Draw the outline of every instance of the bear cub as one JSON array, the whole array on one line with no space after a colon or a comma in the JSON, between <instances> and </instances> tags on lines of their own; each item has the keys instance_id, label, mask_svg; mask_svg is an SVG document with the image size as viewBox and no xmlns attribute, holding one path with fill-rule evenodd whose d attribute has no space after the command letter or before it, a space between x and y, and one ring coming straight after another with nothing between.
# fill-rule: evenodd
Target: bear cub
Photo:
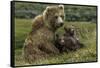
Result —
<instances>
[{"instance_id":1,"label":"bear cub","mask_svg":"<svg viewBox=\"0 0 100 68\"><path fill-rule=\"evenodd\" d=\"M76 37L76 32L74 26L72 24L72 26L68 28L64 27L65 33L66 34L64 34L61 36L60 37L57 33L56 35L55 44L57 48L58 48L60 53L66 51L76 51L78 49L83 47L85 45L78 40L80 39Z\"/></svg>"}]
</instances>

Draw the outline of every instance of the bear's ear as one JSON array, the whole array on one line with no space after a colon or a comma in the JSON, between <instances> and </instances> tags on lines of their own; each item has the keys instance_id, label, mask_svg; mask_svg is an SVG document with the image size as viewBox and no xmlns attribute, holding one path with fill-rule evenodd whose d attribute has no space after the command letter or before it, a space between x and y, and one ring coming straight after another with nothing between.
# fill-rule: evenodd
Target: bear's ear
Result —
<instances>
[{"instance_id":1,"label":"bear's ear","mask_svg":"<svg viewBox=\"0 0 100 68\"><path fill-rule=\"evenodd\" d=\"M59 5L60 10L61 9L64 9L64 5Z\"/></svg>"},{"instance_id":2,"label":"bear's ear","mask_svg":"<svg viewBox=\"0 0 100 68\"><path fill-rule=\"evenodd\" d=\"M48 20L49 13L51 9L50 6L47 6L43 13L44 17L44 20Z\"/></svg>"},{"instance_id":3,"label":"bear's ear","mask_svg":"<svg viewBox=\"0 0 100 68\"><path fill-rule=\"evenodd\" d=\"M50 6L47 6L46 9L48 12L52 9L51 8Z\"/></svg>"}]
</instances>

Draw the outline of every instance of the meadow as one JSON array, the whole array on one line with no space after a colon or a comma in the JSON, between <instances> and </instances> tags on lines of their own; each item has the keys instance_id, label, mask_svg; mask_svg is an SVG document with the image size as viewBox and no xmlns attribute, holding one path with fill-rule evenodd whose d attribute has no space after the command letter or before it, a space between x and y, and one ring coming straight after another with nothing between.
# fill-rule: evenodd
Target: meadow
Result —
<instances>
[{"instance_id":1,"label":"meadow","mask_svg":"<svg viewBox=\"0 0 100 68\"><path fill-rule=\"evenodd\" d=\"M65 52L61 54L47 58L44 60L42 60L42 59L36 62L34 62L31 64L26 63L22 56L22 49L24 41L28 33L30 32L32 23L32 19L15 19L15 66L31 65L35 65L46 64L55 64L66 63L81 62L88 62L97 61L97 49L96 51L97 46L96 41L97 43L97 39L96 34L97 36L96 27L96 23L88 22L68 22L66 21L64 25L64 26L68 26L73 24L74 25L78 28L77 33L81 42L85 44L83 45L86 47L76 50L78 51L69 52L67 53ZM62 28L60 28L57 32L61 34L64 32Z\"/></svg>"}]
</instances>

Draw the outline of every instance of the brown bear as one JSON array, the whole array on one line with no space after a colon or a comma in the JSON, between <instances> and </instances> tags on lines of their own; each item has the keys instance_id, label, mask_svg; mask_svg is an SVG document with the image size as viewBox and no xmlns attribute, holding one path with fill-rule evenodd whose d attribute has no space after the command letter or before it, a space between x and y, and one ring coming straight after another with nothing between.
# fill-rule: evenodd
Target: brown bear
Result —
<instances>
[{"instance_id":1,"label":"brown bear","mask_svg":"<svg viewBox=\"0 0 100 68\"><path fill-rule=\"evenodd\" d=\"M80 42L78 37L76 35L76 31L73 25L67 28L65 27L64 26L65 34L61 36L60 37L57 33L56 36L55 44L57 48L58 48L60 52L69 51L74 51L78 49L83 47L84 46L83 43Z\"/></svg>"},{"instance_id":2,"label":"brown bear","mask_svg":"<svg viewBox=\"0 0 100 68\"><path fill-rule=\"evenodd\" d=\"M55 47L54 43L55 39L54 41L54 35L56 30L63 25L64 17L65 17L64 14L64 6L62 5L56 5L54 6L49 6L45 9L43 13L35 17L33 21L32 28L31 32L29 34L25 40L24 46L23 49L23 53L25 60L29 62L30 63L32 63L36 60L48 57L48 56L58 54L59 52L59 50Z\"/></svg>"}]
</instances>

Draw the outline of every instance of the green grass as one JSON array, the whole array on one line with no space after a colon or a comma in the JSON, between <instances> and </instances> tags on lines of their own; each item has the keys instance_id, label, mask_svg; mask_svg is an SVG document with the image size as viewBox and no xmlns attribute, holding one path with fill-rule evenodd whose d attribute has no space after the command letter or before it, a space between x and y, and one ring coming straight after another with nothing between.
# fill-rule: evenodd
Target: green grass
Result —
<instances>
[{"instance_id":1,"label":"green grass","mask_svg":"<svg viewBox=\"0 0 100 68\"><path fill-rule=\"evenodd\" d=\"M15 19L15 33L16 45L15 44L16 49L21 48L22 48L23 44L21 44L25 42L24 41L27 35L31 28L32 20L27 20L23 19L19 20L21 19Z\"/></svg>"},{"instance_id":2,"label":"green grass","mask_svg":"<svg viewBox=\"0 0 100 68\"><path fill-rule=\"evenodd\" d=\"M87 22L65 22L65 25L63 26L68 26L73 24L74 25L77 27L78 27L77 35L78 33L80 40L80 41L84 43L85 47L73 52L65 53L50 57L44 60L42 60L42 59L36 62L35 62L32 64L31 65L47 64L63 63L67 63L78 62L87 62L96 61L97 56L96 55L96 25L95 23ZM15 19L15 64L16 66L25 65L30 65L24 61L22 55L22 49L24 41L27 35L31 29L32 20L30 19ZM65 31L64 30L63 31L61 27L57 32L60 34L61 34Z\"/></svg>"}]
</instances>

